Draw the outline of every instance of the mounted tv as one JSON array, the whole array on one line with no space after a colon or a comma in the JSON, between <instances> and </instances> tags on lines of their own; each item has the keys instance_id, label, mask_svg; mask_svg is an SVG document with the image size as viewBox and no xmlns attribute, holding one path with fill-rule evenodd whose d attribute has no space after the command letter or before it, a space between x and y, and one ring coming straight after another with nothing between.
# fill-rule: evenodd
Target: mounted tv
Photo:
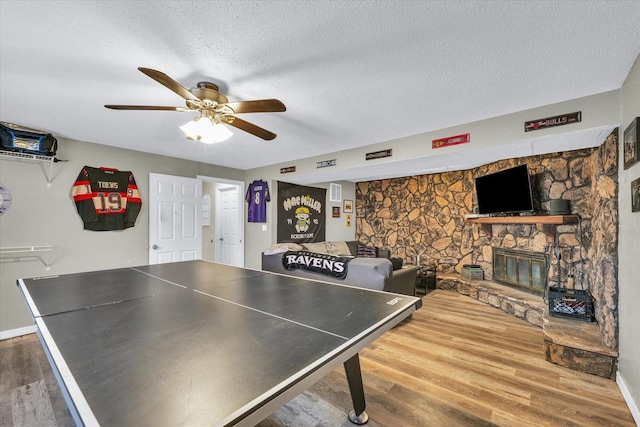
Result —
<instances>
[{"instance_id":1,"label":"mounted tv","mask_svg":"<svg viewBox=\"0 0 640 427\"><path fill-rule=\"evenodd\" d=\"M513 214L533 211L533 202L530 178L527 164L523 164L515 167L480 177L475 178L475 183L478 206L478 212L481 214Z\"/></svg>"}]
</instances>

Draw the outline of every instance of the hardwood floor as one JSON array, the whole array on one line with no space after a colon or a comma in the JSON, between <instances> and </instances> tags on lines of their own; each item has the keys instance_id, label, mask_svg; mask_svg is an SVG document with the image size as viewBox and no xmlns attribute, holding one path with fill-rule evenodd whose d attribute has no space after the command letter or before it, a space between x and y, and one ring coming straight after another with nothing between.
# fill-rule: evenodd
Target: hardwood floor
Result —
<instances>
[{"instance_id":1,"label":"hardwood floor","mask_svg":"<svg viewBox=\"0 0 640 427\"><path fill-rule=\"evenodd\" d=\"M38 339L35 334L33 334L6 340L0 342L0 427L21 426L38 427L45 426L73 426L73 422L48 361Z\"/></svg>"},{"instance_id":2,"label":"hardwood floor","mask_svg":"<svg viewBox=\"0 0 640 427\"><path fill-rule=\"evenodd\" d=\"M360 354L370 427L425 426L635 426L633 419L614 381L564 368L547 362L543 355L542 330L489 306L453 292L437 290L425 295L423 308L402 324L388 332ZM68 426L72 422L45 356L36 337L32 335L0 342L0 426ZM350 397L344 373L340 367L259 424L260 427L303 426L354 426L345 418L350 406Z\"/></svg>"}]
</instances>

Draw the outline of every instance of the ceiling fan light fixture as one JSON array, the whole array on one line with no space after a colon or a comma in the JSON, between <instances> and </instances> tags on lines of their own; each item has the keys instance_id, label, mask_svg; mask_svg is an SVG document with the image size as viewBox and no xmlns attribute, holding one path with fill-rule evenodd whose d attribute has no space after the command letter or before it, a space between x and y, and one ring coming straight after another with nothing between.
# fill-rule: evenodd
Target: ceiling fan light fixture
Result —
<instances>
[{"instance_id":1,"label":"ceiling fan light fixture","mask_svg":"<svg viewBox=\"0 0 640 427\"><path fill-rule=\"evenodd\" d=\"M226 96L218 91L218 86L210 82L201 82L194 88L188 89L167 75L159 71L138 66L138 70L183 98L186 102L186 107L143 105L105 105L106 108L117 110L131 110L197 112L201 116L180 127L187 136L187 139L210 143L220 142L229 138L233 134L226 125L239 129L267 141L273 140L278 135L237 117L236 114L249 113L280 112L286 111L286 106L280 101L276 99L264 99L258 100L229 102Z\"/></svg>"},{"instance_id":2,"label":"ceiling fan light fixture","mask_svg":"<svg viewBox=\"0 0 640 427\"><path fill-rule=\"evenodd\" d=\"M222 123L215 123L213 120L206 116L200 116L180 127L180 129L186 134L187 139L200 141L209 144L225 141L234 134Z\"/></svg>"}]
</instances>

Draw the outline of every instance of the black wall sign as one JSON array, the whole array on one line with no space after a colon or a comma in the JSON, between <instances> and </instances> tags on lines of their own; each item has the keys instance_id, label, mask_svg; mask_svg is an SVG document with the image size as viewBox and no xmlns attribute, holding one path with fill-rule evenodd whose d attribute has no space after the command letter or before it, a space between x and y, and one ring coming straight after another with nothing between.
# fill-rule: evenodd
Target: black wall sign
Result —
<instances>
[{"instance_id":1,"label":"black wall sign","mask_svg":"<svg viewBox=\"0 0 640 427\"><path fill-rule=\"evenodd\" d=\"M530 121L526 121L524 124L524 131L526 132L558 126L574 123L581 122L581 111L577 112L566 114Z\"/></svg>"},{"instance_id":2,"label":"black wall sign","mask_svg":"<svg viewBox=\"0 0 640 427\"><path fill-rule=\"evenodd\" d=\"M331 159L333 160L329 160L318 162L316 162L316 168L322 168L331 166L335 166L337 164L337 160L335 159Z\"/></svg>"},{"instance_id":3,"label":"black wall sign","mask_svg":"<svg viewBox=\"0 0 640 427\"><path fill-rule=\"evenodd\" d=\"M292 166L288 167L285 167L280 169L280 172L281 174L295 172L296 170L296 166Z\"/></svg>"},{"instance_id":4,"label":"black wall sign","mask_svg":"<svg viewBox=\"0 0 640 427\"><path fill-rule=\"evenodd\" d=\"M388 150L383 150L375 152L366 153L365 158L365 160L370 160L388 157L392 157L392 149L386 149Z\"/></svg>"}]
</instances>

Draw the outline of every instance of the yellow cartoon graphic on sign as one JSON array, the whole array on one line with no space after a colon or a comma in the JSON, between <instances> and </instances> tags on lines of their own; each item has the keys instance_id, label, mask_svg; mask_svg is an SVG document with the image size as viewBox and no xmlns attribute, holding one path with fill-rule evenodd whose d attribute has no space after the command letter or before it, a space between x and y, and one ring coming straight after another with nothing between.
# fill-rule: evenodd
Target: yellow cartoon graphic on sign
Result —
<instances>
[{"instance_id":1,"label":"yellow cartoon graphic on sign","mask_svg":"<svg viewBox=\"0 0 640 427\"><path fill-rule=\"evenodd\" d=\"M298 233L307 231L309 228L310 212L307 207L302 206L297 208L295 212L295 216L297 220L295 227Z\"/></svg>"}]
</instances>

